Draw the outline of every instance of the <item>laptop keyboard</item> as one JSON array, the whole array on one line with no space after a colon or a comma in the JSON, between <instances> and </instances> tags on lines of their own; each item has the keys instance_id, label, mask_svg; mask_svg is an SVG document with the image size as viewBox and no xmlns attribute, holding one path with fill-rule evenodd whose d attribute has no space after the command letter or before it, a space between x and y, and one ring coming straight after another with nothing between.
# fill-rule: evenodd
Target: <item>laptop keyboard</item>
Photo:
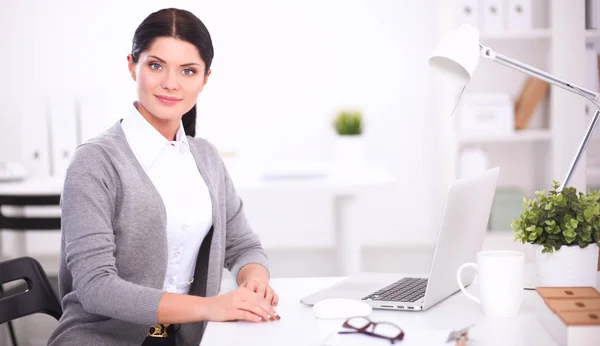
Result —
<instances>
[{"instance_id":1,"label":"laptop keyboard","mask_svg":"<svg viewBox=\"0 0 600 346\"><path fill-rule=\"evenodd\" d=\"M404 278L373 293L361 299L363 300L382 301L407 302L415 302L424 296L427 284L427 278Z\"/></svg>"}]
</instances>

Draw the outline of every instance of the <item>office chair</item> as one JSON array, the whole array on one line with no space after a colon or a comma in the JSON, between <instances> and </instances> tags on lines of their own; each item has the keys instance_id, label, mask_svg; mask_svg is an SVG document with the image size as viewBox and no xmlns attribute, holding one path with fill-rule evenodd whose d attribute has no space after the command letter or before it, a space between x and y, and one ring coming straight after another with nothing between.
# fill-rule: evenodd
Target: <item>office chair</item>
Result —
<instances>
[{"instance_id":1,"label":"office chair","mask_svg":"<svg viewBox=\"0 0 600 346\"><path fill-rule=\"evenodd\" d=\"M15 294L6 296L0 290L0 324L37 313L43 313L51 316L59 320L62 314L62 309L59 301L51 286L44 270L37 260L30 257L21 257L0 262L0 285L13 281L23 279L27 285L26 289L22 290ZM17 341L11 325L9 328L13 345L17 346Z\"/></svg>"},{"instance_id":2,"label":"office chair","mask_svg":"<svg viewBox=\"0 0 600 346\"><path fill-rule=\"evenodd\" d=\"M24 232L30 230L60 230L61 224L60 216L54 217L44 217L6 216L2 214L2 206L22 207L33 206L48 206L60 204L60 195L0 195L0 231L5 230L20 231ZM8 327L13 344L16 346L16 340L12 323L9 320ZM2 287L0 287L0 296L2 293Z\"/></svg>"}]
</instances>

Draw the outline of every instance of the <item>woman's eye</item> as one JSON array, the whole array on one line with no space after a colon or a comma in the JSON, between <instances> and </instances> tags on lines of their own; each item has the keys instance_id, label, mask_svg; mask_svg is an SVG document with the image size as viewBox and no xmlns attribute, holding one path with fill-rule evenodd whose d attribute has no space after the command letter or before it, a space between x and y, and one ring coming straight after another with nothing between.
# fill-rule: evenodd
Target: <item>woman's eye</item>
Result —
<instances>
[{"instance_id":1,"label":"woman's eye","mask_svg":"<svg viewBox=\"0 0 600 346\"><path fill-rule=\"evenodd\" d=\"M150 65L149 65L151 69L158 70L162 68L161 65L160 65L156 63L150 63Z\"/></svg>"},{"instance_id":2,"label":"woman's eye","mask_svg":"<svg viewBox=\"0 0 600 346\"><path fill-rule=\"evenodd\" d=\"M196 72L192 69L184 69L183 72L186 75L192 75Z\"/></svg>"}]
</instances>

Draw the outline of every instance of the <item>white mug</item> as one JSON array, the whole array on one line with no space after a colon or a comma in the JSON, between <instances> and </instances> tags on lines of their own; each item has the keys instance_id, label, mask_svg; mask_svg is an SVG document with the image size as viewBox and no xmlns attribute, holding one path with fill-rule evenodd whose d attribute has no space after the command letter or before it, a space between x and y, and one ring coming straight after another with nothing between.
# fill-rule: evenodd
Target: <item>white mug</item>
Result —
<instances>
[{"instance_id":1,"label":"white mug","mask_svg":"<svg viewBox=\"0 0 600 346\"><path fill-rule=\"evenodd\" d=\"M466 263L460 266L457 272L457 281L460 288L466 296L480 304L484 314L490 317L498 317L503 318L516 316L519 312L523 297L524 283L524 270L525 262L523 253L515 251L482 251L477 254L477 264L473 263ZM461 271L467 267L474 267L477 271L477 281L480 299L474 296L466 290L461 280Z\"/></svg>"}]
</instances>

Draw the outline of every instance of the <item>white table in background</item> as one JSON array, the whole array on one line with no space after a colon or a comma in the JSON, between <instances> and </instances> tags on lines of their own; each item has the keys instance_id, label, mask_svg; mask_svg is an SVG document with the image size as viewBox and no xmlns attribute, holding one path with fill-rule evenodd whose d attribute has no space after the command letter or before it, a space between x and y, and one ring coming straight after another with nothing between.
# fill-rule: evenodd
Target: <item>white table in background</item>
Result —
<instances>
[{"instance_id":1,"label":"white table in background","mask_svg":"<svg viewBox=\"0 0 600 346\"><path fill-rule=\"evenodd\" d=\"M443 340L438 343L427 343L423 340L413 340L417 336L429 333L429 339L437 337L448 336L447 332L472 325L469 334L471 340L467 345L474 346L484 345L513 346L553 346L557 345L538 320L534 312L539 303L535 296L536 291L526 290L520 312L517 317L508 319L498 319L485 317L481 311L480 306L459 292L425 311L408 312L400 311L374 310L370 317L374 321L386 321L394 323L403 328L406 334L405 340L395 344L404 346L415 345L455 345L451 343L445 344ZM209 322L201 345L231 346L235 345L252 346L321 346L344 320L320 320L315 318L312 308L299 303L302 297L335 283L344 278L287 278L272 280L272 285L280 297L280 302L276 310L282 316L280 321L265 323L233 322ZM389 341L363 335L340 335L340 345L382 346L390 345ZM229 291L235 287L232 281L225 281L223 287L223 291ZM477 295L477 282L467 289ZM600 287L600 276L597 287Z\"/></svg>"},{"instance_id":2,"label":"white table in background","mask_svg":"<svg viewBox=\"0 0 600 346\"><path fill-rule=\"evenodd\" d=\"M377 169L366 169L362 171L355 171L350 174L330 174L325 177L308 179L295 179L291 177L275 179L260 179L258 175L248 174L234 174L233 178L237 190L242 196L245 192L266 191L273 189L300 189L320 191L328 191L334 199L335 211L335 226L336 246L338 254L338 265L342 275L347 276L359 272L362 260L361 255L361 242L360 235L354 227L346 227L343 223L343 213L348 203L358 194L367 189L378 188L382 189L391 188L394 182L393 178L386 171ZM41 194L60 195L63 187L63 178L33 178L17 182L0 182L0 194L26 195ZM24 235L19 241L21 248L25 248Z\"/></svg>"},{"instance_id":3,"label":"white table in background","mask_svg":"<svg viewBox=\"0 0 600 346\"><path fill-rule=\"evenodd\" d=\"M252 175L234 174L233 179L237 188L242 196L245 192L254 191L266 191L278 189L284 191L302 190L306 191L325 192L333 198L334 212L334 224L333 224L338 264L340 275L347 276L360 272L362 260L362 247L361 234L357 228L349 226L345 223L347 219L346 210L355 197L364 192L390 189L394 187L395 180L386 170L374 168L368 168L361 171L357 170L346 172L337 173L332 169L328 175L323 177L302 178L294 179L293 175L287 176L283 173L278 177L271 177L267 179L258 179Z\"/></svg>"},{"instance_id":4,"label":"white table in background","mask_svg":"<svg viewBox=\"0 0 600 346\"><path fill-rule=\"evenodd\" d=\"M32 178L21 181L0 182L0 195L15 195L28 196L32 195L43 196L60 196L63 185L63 180L56 178ZM52 217L60 215L60 210L59 206L37 207L32 207L35 211L27 210L21 207L12 207L1 212L15 216L22 216L26 215L30 216L45 217L45 216ZM15 240L14 255L19 256L23 256L27 255L26 240L26 232L18 232L13 235ZM2 240L0 236L0 258L2 258Z\"/></svg>"}]
</instances>

